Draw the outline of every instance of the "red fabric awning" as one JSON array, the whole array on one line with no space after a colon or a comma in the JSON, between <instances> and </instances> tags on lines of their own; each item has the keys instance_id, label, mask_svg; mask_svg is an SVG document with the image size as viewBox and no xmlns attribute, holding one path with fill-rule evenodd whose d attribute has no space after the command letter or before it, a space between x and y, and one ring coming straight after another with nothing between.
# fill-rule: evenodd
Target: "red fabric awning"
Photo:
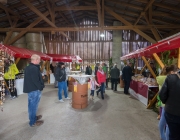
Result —
<instances>
[{"instance_id":1,"label":"red fabric awning","mask_svg":"<svg viewBox=\"0 0 180 140\"><path fill-rule=\"evenodd\" d=\"M16 58L32 58L30 57L34 54L36 54L40 56L42 60L50 60L51 58L51 57L47 55L37 51L29 50L24 48L14 47L16 46L11 46L0 44L0 50L3 50L10 55L14 56Z\"/></svg>"},{"instance_id":2,"label":"red fabric awning","mask_svg":"<svg viewBox=\"0 0 180 140\"><path fill-rule=\"evenodd\" d=\"M77 55L69 55L55 54L46 54L51 57L52 57L53 62L54 61L63 62L70 62L74 61L77 62L75 61L82 62L82 59Z\"/></svg>"},{"instance_id":3,"label":"red fabric awning","mask_svg":"<svg viewBox=\"0 0 180 140\"><path fill-rule=\"evenodd\" d=\"M154 53L158 53L157 54L161 52L163 52L169 50L173 50L179 48L180 48L180 34L176 35L178 36L173 36L173 38L168 38L170 39L164 40L162 41L157 43L145 48L140 49L126 55L121 57L120 59L122 60L126 60L128 59L141 57L143 56L148 57L152 57L153 52Z\"/></svg>"}]
</instances>

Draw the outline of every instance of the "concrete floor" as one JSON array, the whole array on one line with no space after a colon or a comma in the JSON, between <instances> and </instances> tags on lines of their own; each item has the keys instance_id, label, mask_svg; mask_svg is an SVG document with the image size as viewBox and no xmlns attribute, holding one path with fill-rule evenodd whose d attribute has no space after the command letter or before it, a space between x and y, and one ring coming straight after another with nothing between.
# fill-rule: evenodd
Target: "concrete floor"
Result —
<instances>
[{"instance_id":1,"label":"concrete floor","mask_svg":"<svg viewBox=\"0 0 180 140\"><path fill-rule=\"evenodd\" d=\"M17 99L10 100L8 97L4 105L4 111L0 113L0 140L160 140L159 136L157 114L151 110L147 109L142 103L132 97L128 95L123 95L122 89L118 88L118 92L114 92L107 88L104 101L95 96L95 101L89 101L89 105L86 109L80 110L73 109L71 106L71 101L67 99L64 103L60 103L57 98L57 89L53 88L53 85L46 85L46 87L43 91L42 97L39 106L38 113L43 115L44 124L38 127L30 127L28 123L27 102L27 94L20 95ZM70 98L72 95L70 91L69 96Z\"/></svg>"}]
</instances>

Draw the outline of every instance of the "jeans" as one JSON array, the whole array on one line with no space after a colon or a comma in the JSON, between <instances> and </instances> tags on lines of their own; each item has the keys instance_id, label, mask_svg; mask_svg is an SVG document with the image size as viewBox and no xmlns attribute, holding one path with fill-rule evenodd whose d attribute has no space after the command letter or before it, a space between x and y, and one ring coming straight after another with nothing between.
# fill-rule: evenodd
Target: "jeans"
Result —
<instances>
[{"instance_id":1,"label":"jeans","mask_svg":"<svg viewBox=\"0 0 180 140\"><path fill-rule=\"evenodd\" d=\"M124 93L127 94L128 94L128 92L130 85L130 81L124 80L124 85L125 83L124 88Z\"/></svg>"},{"instance_id":2,"label":"jeans","mask_svg":"<svg viewBox=\"0 0 180 140\"><path fill-rule=\"evenodd\" d=\"M169 140L169 129L165 119L165 111L163 106L162 108L161 117L159 123L159 128L161 140Z\"/></svg>"},{"instance_id":3,"label":"jeans","mask_svg":"<svg viewBox=\"0 0 180 140\"><path fill-rule=\"evenodd\" d=\"M35 124L36 122L36 118L37 120L36 115L39 103L41 96L41 91L37 90L35 91L29 92L28 95L28 106L29 120L30 120L29 125L31 126Z\"/></svg>"},{"instance_id":4,"label":"jeans","mask_svg":"<svg viewBox=\"0 0 180 140\"><path fill-rule=\"evenodd\" d=\"M117 79L115 78L111 78L111 89L115 91L117 91ZM114 88L114 86L115 86L115 87Z\"/></svg>"},{"instance_id":5,"label":"jeans","mask_svg":"<svg viewBox=\"0 0 180 140\"><path fill-rule=\"evenodd\" d=\"M94 96L94 90L91 90L91 94L89 95Z\"/></svg>"},{"instance_id":6,"label":"jeans","mask_svg":"<svg viewBox=\"0 0 180 140\"><path fill-rule=\"evenodd\" d=\"M180 140L180 116L173 115L166 112L165 113L165 118L169 128L169 140Z\"/></svg>"},{"instance_id":7,"label":"jeans","mask_svg":"<svg viewBox=\"0 0 180 140\"><path fill-rule=\"evenodd\" d=\"M101 83L101 85L98 91L97 90L97 95L100 91L101 92L101 96L103 100L104 98L104 93L103 95L104 89L104 83Z\"/></svg>"},{"instance_id":8,"label":"jeans","mask_svg":"<svg viewBox=\"0 0 180 140\"><path fill-rule=\"evenodd\" d=\"M68 97L67 92L67 82L65 81L61 81L63 82L58 82L58 99L61 100L62 98L62 89L64 91L64 95L66 99Z\"/></svg>"}]
</instances>

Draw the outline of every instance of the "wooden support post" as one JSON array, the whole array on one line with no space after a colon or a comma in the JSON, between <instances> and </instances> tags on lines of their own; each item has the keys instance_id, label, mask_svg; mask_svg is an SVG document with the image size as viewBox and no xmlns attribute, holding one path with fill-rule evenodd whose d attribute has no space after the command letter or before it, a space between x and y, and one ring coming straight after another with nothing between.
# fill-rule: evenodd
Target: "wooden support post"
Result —
<instances>
[{"instance_id":1,"label":"wooden support post","mask_svg":"<svg viewBox=\"0 0 180 140\"><path fill-rule=\"evenodd\" d=\"M156 78L156 76L154 72L148 62L144 56L142 56L142 58L146 65L150 71L150 72L152 75L155 80Z\"/></svg>"},{"instance_id":2,"label":"wooden support post","mask_svg":"<svg viewBox=\"0 0 180 140\"><path fill-rule=\"evenodd\" d=\"M146 67L146 64L145 64L140 73L141 75L142 73ZM149 63L151 59L148 59L148 63Z\"/></svg>"},{"instance_id":3,"label":"wooden support post","mask_svg":"<svg viewBox=\"0 0 180 140\"><path fill-rule=\"evenodd\" d=\"M17 64L20 60L22 58L17 58L15 61L16 66Z\"/></svg>"},{"instance_id":4,"label":"wooden support post","mask_svg":"<svg viewBox=\"0 0 180 140\"><path fill-rule=\"evenodd\" d=\"M178 48L178 67L180 70L180 48Z\"/></svg>"},{"instance_id":5,"label":"wooden support post","mask_svg":"<svg viewBox=\"0 0 180 140\"><path fill-rule=\"evenodd\" d=\"M138 62L138 58L136 58L136 62L135 69L135 74L137 74L137 70Z\"/></svg>"},{"instance_id":6,"label":"wooden support post","mask_svg":"<svg viewBox=\"0 0 180 140\"><path fill-rule=\"evenodd\" d=\"M164 65L162 61L160 60L159 56L155 53L153 53L153 56L162 69L164 68Z\"/></svg>"},{"instance_id":7,"label":"wooden support post","mask_svg":"<svg viewBox=\"0 0 180 140\"><path fill-rule=\"evenodd\" d=\"M46 67L48 79L48 84L50 84L50 61L48 61Z\"/></svg>"},{"instance_id":8,"label":"wooden support post","mask_svg":"<svg viewBox=\"0 0 180 140\"><path fill-rule=\"evenodd\" d=\"M148 109L150 109L155 102L156 102L158 93L156 93L156 94L153 98L153 99L149 101L147 108Z\"/></svg>"}]
</instances>

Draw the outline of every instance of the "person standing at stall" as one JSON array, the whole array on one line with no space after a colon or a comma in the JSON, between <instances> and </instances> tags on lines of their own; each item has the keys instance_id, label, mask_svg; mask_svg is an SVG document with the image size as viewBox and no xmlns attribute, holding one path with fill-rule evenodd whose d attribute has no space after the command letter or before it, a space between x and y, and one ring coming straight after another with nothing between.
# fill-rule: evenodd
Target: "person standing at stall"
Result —
<instances>
[{"instance_id":1,"label":"person standing at stall","mask_svg":"<svg viewBox=\"0 0 180 140\"><path fill-rule=\"evenodd\" d=\"M86 68L85 74L87 75L91 75L92 73L92 69L89 64L88 64Z\"/></svg>"},{"instance_id":2,"label":"person standing at stall","mask_svg":"<svg viewBox=\"0 0 180 140\"><path fill-rule=\"evenodd\" d=\"M5 71L4 78L7 85L9 92L10 90L11 98L14 99L17 97L17 91L15 87L15 75L19 73L19 71L16 66L16 65L13 60L6 60L5 63Z\"/></svg>"},{"instance_id":3,"label":"person standing at stall","mask_svg":"<svg viewBox=\"0 0 180 140\"><path fill-rule=\"evenodd\" d=\"M112 68L110 72L111 78L111 89L115 91L117 91L117 87L118 79L120 75L120 71L117 67L117 64L115 64L113 68Z\"/></svg>"},{"instance_id":4,"label":"person standing at stall","mask_svg":"<svg viewBox=\"0 0 180 140\"><path fill-rule=\"evenodd\" d=\"M122 76L124 83L124 94L129 94L128 91L130 86L131 78L134 74L133 74L132 70L131 66L132 68L132 64L130 61L127 65L127 66L124 67L122 71Z\"/></svg>"},{"instance_id":5,"label":"person standing at stall","mask_svg":"<svg viewBox=\"0 0 180 140\"><path fill-rule=\"evenodd\" d=\"M174 66L173 70L172 70L170 75L168 75L159 93L159 96L161 100L165 105L165 111L164 115L169 128L169 140L180 140L180 96L179 92L180 84L180 74L178 70L177 66L174 65Z\"/></svg>"},{"instance_id":6,"label":"person standing at stall","mask_svg":"<svg viewBox=\"0 0 180 140\"><path fill-rule=\"evenodd\" d=\"M64 102L62 98L62 89L64 92L65 99L71 99L68 97L67 88L66 75L65 66L63 62L59 62L55 72L55 78L57 82L58 80L58 97L59 101L63 103Z\"/></svg>"},{"instance_id":7,"label":"person standing at stall","mask_svg":"<svg viewBox=\"0 0 180 140\"><path fill-rule=\"evenodd\" d=\"M42 125L43 123L42 119L41 122L40 120L42 117L42 115L36 116L39 103L39 102L41 98L41 91L42 91L44 87L44 83L42 77L40 69L40 64L39 66L40 60L40 56L36 54L33 54L31 57L31 63L25 68L24 77L24 82L23 91L24 93L28 93L28 106L29 120L30 120L29 124L31 127L38 126Z\"/></svg>"}]
</instances>

